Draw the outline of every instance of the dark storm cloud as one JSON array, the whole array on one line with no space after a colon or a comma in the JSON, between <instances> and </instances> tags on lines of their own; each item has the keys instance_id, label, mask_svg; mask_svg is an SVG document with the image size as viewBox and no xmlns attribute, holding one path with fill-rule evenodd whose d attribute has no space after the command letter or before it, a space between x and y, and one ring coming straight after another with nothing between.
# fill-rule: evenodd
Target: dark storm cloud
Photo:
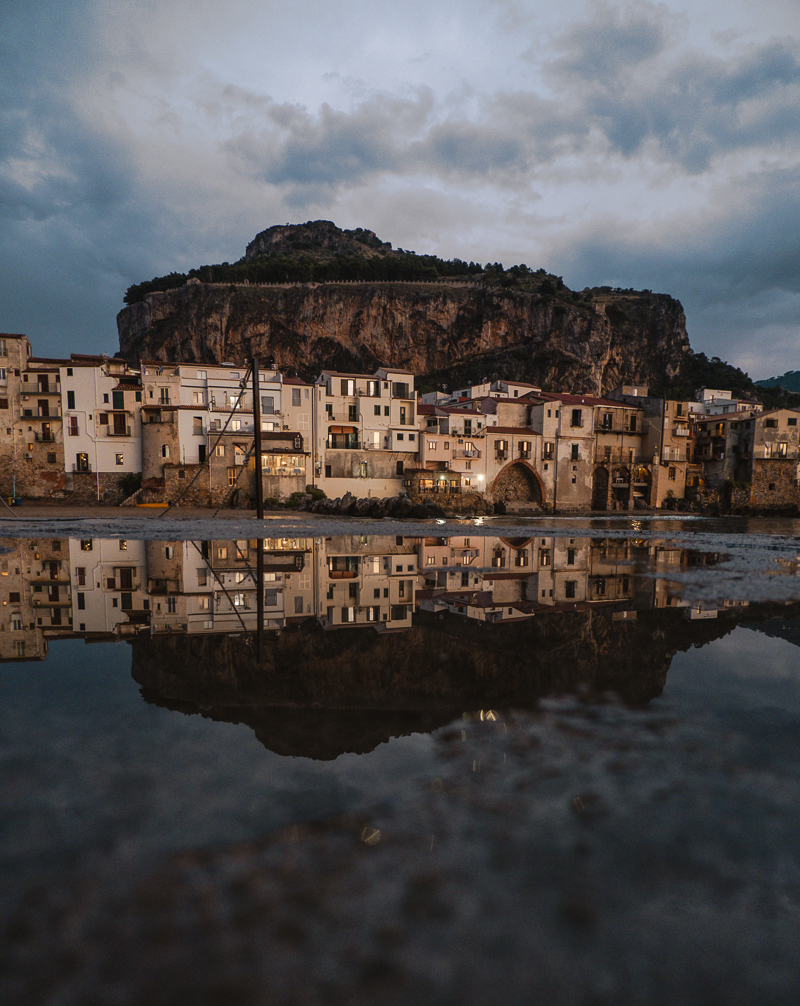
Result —
<instances>
[{"instance_id":1,"label":"dark storm cloud","mask_svg":"<svg viewBox=\"0 0 800 1006\"><path fill-rule=\"evenodd\" d=\"M370 96L350 111L337 111L324 104L317 113L295 106L271 105L256 129L252 120L228 148L248 170L274 185L352 187L381 174L407 175L418 171L481 181L489 179L503 186L526 185L533 171L562 157L599 151L628 160L643 158L691 175L701 173L730 152L787 148L800 135L800 44L791 38L748 46L725 59L684 46L672 17L657 6L638 4L623 11L601 6L591 20L573 27L553 43L560 55L544 63L544 73L553 93L545 97L533 91L501 92L483 97L470 115L449 109L426 88L411 97Z\"/></svg>"}]
</instances>

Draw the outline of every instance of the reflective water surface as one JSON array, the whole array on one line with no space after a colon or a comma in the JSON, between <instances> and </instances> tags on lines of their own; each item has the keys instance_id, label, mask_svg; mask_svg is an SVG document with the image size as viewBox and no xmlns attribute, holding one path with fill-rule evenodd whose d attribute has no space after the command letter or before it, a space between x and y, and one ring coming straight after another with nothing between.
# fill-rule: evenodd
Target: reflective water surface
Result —
<instances>
[{"instance_id":1,"label":"reflective water surface","mask_svg":"<svg viewBox=\"0 0 800 1006\"><path fill-rule=\"evenodd\" d=\"M507 1002L542 997L554 1002L794 1002L800 972L795 947L800 931L800 753L800 540L795 526L660 533L637 527L614 535L566 522L493 531L479 523L440 538L437 526L408 527L408 534L363 534L344 521L326 533L231 539L18 538L0 540L0 914L4 927L3 1002Z\"/></svg>"}]
</instances>

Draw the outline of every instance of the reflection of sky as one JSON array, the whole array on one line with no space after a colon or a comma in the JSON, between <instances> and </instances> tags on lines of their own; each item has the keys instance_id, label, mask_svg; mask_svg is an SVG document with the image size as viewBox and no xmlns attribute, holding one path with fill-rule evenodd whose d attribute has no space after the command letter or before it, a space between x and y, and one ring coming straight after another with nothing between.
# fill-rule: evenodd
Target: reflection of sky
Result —
<instances>
[{"instance_id":1,"label":"reflection of sky","mask_svg":"<svg viewBox=\"0 0 800 1006\"><path fill-rule=\"evenodd\" d=\"M271 224L327 217L346 227L367 226L396 246L481 261L524 262L559 272L572 287L604 283L670 292L684 302L695 347L750 367L756 378L783 371L797 351L798 88L800 84L800 21L794 1L713 3L709 0L600 4L573 0L551 7L514 0L448 0L427 6L405 0L381 7L361 0L297 5L231 0L222 19L208 0L168 0L162 3L43 0L40 4L5 5L0 26L4 120L0 130L0 237L3 331L27 331L41 354L115 349L114 317L127 285L170 270L238 258L255 232Z\"/></svg>"},{"instance_id":2,"label":"reflection of sky","mask_svg":"<svg viewBox=\"0 0 800 1006\"><path fill-rule=\"evenodd\" d=\"M130 648L126 645L98 644L90 646L70 641L53 646L46 662L4 666L0 684L0 818L3 858L0 873L8 883L77 861L111 864L136 860L157 850L241 841L284 825L337 812L398 805L415 797L419 784L440 772L433 760L433 739L425 733L384 742L366 755L346 754L327 762L278 755L262 747L249 727L184 714L145 703L130 675ZM768 766L795 732L800 704L800 662L791 643L738 627L726 637L674 657L662 697L651 705L668 707L682 723L706 732L705 741L713 748L716 734L729 739L733 730L741 736L740 747Z\"/></svg>"}]
</instances>

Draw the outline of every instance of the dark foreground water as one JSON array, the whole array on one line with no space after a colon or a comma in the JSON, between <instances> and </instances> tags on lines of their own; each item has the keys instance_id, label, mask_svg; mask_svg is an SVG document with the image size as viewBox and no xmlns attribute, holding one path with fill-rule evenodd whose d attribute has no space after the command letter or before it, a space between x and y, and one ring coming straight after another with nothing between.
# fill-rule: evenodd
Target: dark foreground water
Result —
<instances>
[{"instance_id":1,"label":"dark foreground water","mask_svg":"<svg viewBox=\"0 0 800 1006\"><path fill-rule=\"evenodd\" d=\"M409 534L359 534L346 522L312 538L288 526L270 539L6 538L0 551L0 909L3 929L0 1000L13 1004L338 1003L795 1003L800 985L800 591L797 525L696 526L666 538L658 528L620 525L613 535L553 522L503 530L467 524L444 539L436 526L400 528Z\"/></svg>"}]
</instances>

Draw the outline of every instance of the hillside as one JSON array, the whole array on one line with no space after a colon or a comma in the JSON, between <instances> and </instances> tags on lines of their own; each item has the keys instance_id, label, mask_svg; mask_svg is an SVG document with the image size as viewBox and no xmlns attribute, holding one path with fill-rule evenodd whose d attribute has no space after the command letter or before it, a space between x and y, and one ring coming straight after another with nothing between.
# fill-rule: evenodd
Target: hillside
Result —
<instances>
[{"instance_id":1,"label":"hillside","mask_svg":"<svg viewBox=\"0 0 800 1006\"><path fill-rule=\"evenodd\" d=\"M790 392L800 394L800 371L789 371L780 376L755 382L757 388L781 388Z\"/></svg>"},{"instance_id":2,"label":"hillside","mask_svg":"<svg viewBox=\"0 0 800 1006\"><path fill-rule=\"evenodd\" d=\"M403 367L437 382L500 376L536 382L547 388L600 394L626 381L654 385L677 377L690 350L681 303L666 295L604 288L570 291L559 277L521 265L510 267L444 260L394 248L366 230L342 231L326 220L272 228L258 234L239 261L174 273L130 288L118 320L121 354L130 360L243 361L254 354L289 373L312 379L325 367L349 371L371 371L380 365Z\"/></svg>"}]
</instances>

